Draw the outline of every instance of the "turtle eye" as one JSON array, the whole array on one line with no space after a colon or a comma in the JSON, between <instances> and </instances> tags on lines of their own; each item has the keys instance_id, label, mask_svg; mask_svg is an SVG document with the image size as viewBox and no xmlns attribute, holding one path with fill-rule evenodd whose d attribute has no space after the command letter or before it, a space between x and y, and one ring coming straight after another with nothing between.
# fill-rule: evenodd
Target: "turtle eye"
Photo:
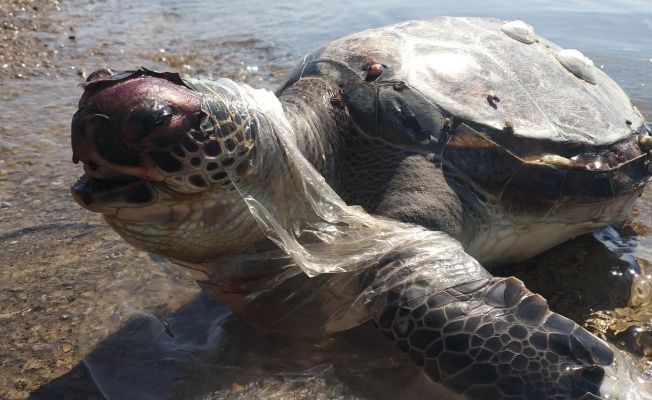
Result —
<instances>
[{"instance_id":1,"label":"turtle eye","mask_svg":"<svg viewBox=\"0 0 652 400\"><path fill-rule=\"evenodd\" d=\"M158 100L153 100L147 102L137 109L132 112L129 120L140 128L135 131L137 136L136 139L141 139L149 135L157 128L168 125L173 115L173 109L168 103Z\"/></svg>"}]
</instances>

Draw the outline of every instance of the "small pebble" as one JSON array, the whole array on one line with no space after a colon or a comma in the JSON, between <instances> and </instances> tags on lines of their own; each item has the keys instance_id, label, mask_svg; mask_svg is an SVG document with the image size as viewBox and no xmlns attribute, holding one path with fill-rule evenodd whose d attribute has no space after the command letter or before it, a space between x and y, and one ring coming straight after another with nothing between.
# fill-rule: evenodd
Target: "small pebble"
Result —
<instances>
[{"instance_id":1,"label":"small pebble","mask_svg":"<svg viewBox=\"0 0 652 400\"><path fill-rule=\"evenodd\" d=\"M231 390L230 388L231 394L240 394L244 392L245 388L245 387L239 384L234 382L231 386Z\"/></svg>"}]
</instances>

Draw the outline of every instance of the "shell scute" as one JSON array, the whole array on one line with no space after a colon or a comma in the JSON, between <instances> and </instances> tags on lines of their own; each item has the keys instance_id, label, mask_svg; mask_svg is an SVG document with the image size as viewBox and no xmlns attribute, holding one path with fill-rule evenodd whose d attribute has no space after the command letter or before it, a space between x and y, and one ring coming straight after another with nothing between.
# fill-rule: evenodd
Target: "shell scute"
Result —
<instances>
[{"instance_id":1,"label":"shell scute","mask_svg":"<svg viewBox=\"0 0 652 400\"><path fill-rule=\"evenodd\" d=\"M546 164L525 163L523 167L510 181L503 191L501 198L501 203L513 213L517 215L522 214L544 214L550 210L559 200L562 194L562 190L564 183L565 174L563 170Z\"/></svg>"},{"instance_id":2,"label":"shell scute","mask_svg":"<svg viewBox=\"0 0 652 400\"><path fill-rule=\"evenodd\" d=\"M443 17L425 21L415 21L361 32L329 44L306 58L306 64L317 59L347 68L349 76L370 85L402 81L418 92L437 110L461 120L484 125L489 129L504 130L506 120L511 120L514 130L507 133L520 138L593 146L599 146L616 142L629 136L632 130L643 124L643 117L618 85L580 53L566 50L535 35L524 22L506 22L492 19ZM346 86L350 81L338 71L323 69L325 76ZM364 82L371 65L383 65L382 73L369 82ZM487 100L487 95L492 93L499 97L500 103L494 108ZM374 130L367 124L357 124L364 130ZM519 42L518 37L532 44L527 45ZM630 127L621 122L626 119L631 122ZM587 85L585 80L596 84Z\"/></svg>"},{"instance_id":3,"label":"shell scute","mask_svg":"<svg viewBox=\"0 0 652 400\"><path fill-rule=\"evenodd\" d=\"M614 195L617 197L628 193L635 189L637 185L645 179L644 172L648 156L644 154L626 163L611 171L611 178Z\"/></svg>"},{"instance_id":4,"label":"shell scute","mask_svg":"<svg viewBox=\"0 0 652 400\"><path fill-rule=\"evenodd\" d=\"M564 186L563 201L583 203L604 201L612 199L614 195L610 176L611 172L601 172L577 169L572 169L567 172L566 182Z\"/></svg>"},{"instance_id":5,"label":"shell scute","mask_svg":"<svg viewBox=\"0 0 652 400\"><path fill-rule=\"evenodd\" d=\"M451 133L450 137L443 150L442 157L459 171L469 177L484 191L498 196L501 190L510 179L519 171L523 164L522 160L512 154L505 149L465 124L461 124Z\"/></svg>"},{"instance_id":6,"label":"shell scute","mask_svg":"<svg viewBox=\"0 0 652 400\"><path fill-rule=\"evenodd\" d=\"M383 85L378 87L378 106L377 119L378 133L383 140L396 145L407 147L426 147L435 143L439 138L443 117L439 110L430 103L420 94L412 90L408 86L404 86L400 91L396 91L393 86Z\"/></svg>"}]
</instances>

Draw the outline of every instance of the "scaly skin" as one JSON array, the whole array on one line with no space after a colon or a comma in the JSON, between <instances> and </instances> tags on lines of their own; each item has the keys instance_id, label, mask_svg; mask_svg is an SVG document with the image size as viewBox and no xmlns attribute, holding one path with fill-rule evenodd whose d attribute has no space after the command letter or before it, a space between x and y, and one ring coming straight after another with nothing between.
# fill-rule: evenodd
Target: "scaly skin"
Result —
<instances>
[{"instance_id":1,"label":"scaly skin","mask_svg":"<svg viewBox=\"0 0 652 400\"><path fill-rule=\"evenodd\" d=\"M588 393L598 395L605 372L602 367L612 363L613 355L608 346L572 321L549 310L546 302L542 297L527 290L521 281L514 278L500 278L480 279L442 290L438 288L436 269L441 267L442 261L422 259L417 263L405 263L413 254L394 255L369 274L369 288L381 294L373 300L373 319L389 339L395 342L434 382L440 382L456 392L473 399L570 399L581 398Z\"/></svg>"}]
</instances>

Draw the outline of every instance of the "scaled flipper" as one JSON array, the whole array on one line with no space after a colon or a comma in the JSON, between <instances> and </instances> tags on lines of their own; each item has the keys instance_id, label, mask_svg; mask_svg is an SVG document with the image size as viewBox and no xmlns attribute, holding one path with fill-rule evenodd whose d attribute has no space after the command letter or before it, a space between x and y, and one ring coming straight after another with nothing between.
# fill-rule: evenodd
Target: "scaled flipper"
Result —
<instances>
[{"instance_id":1,"label":"scaled flipper","mask_svg":"<svg viewBox=\"0 0 652 400\"><path fill-rule=\"evenodd\" d=\"M465 253L457 256L453 263L421 253L411 253L389 257L379 264L367 277L365 294L370 300L373 318L385 335L395 342L430 378L471 399L579 399L588 394L598 397L605 372L603 367L612 364L613 354L608 345L569 319L550 311L544 298L531 292L517 278L499 278L495 277L476 279L442 289L441 281L446 280L455 264L459 271L478 263Z\"/></svg>"}]
</instances>

